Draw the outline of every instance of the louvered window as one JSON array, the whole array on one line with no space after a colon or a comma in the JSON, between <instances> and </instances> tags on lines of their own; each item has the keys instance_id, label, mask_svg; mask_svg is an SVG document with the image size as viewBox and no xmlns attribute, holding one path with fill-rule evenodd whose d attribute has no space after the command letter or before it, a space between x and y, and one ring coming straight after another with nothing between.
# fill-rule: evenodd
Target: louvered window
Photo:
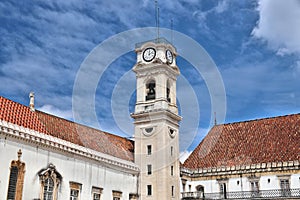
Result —
<instances>
[{"instance_id":1,"label":"louvered window","mask_svg":"<svg viewBox=\"0 0 300 200\"><path fill-rule=\"evenodd\" d=\"M7 200L14 200L15 198L16 190L18 175L18 167L14 166L12 166L11 169L9 183L7 198Z\"/></svg>"}]
</instances>

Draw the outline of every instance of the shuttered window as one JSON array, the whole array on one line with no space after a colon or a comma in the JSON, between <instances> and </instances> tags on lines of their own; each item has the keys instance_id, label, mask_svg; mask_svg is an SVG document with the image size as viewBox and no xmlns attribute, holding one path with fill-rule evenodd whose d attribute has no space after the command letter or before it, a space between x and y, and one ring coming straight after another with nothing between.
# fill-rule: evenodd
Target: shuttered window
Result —
<instances>
[{"instance_id":1,"label":"shuttered window","mask_svg":"<svg viewBox=\"0 0 300 200\"><path fill-rule=\"evenodd\" d=\"M8 189L7 200L14 200L15 198L16 190L18 175L18 167L16 166L12 166L11 169L9 181L9 185Z\"/></svg>"}]
</instances>

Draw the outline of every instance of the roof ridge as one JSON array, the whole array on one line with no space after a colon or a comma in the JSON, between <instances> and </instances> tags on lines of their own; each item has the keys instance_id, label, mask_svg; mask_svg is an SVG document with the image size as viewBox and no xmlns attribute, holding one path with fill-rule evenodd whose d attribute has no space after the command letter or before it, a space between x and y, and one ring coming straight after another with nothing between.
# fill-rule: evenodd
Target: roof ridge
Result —
<instances>
[{"instance_id":1,"label":"roof ridge","mask_svg":"<svg viewBox=\"0 0 300 200\"><path fill-rule=\"evenodd\" d=\"M25 105L6 98L0 95L0 119L32 130L64 140L80 146L87 147L99 152L117 157L121 159L127 160L132 162L134 159L133 150L134 152L134 141L128 138L97 129L93 127L70 120L39 110L31 111L29 107ZM115 145L111 145L112 142Z\"/></svg>"},{"instance_id":2,"label":"roof ridge","mask_svg":"<svg viewBox=\"0 0 300 200\"><path fill-rule=\"evenodd\" d=\"M64 117L57 116L53 114L49 113L36 109L35 110L34 112L38 112L42 114L43 114L59 119L63 120L67 122L72 123L76 125L79 125L87 128L92 129L96 131L100 131L106 134L107 134L121 138L131 141L134 141L129 139L130 138L120 136L106 131L100 130L102 129L97 129L97 128L80 123L67 119L63 118ZM28 108L29 110L29 106L27 106L23 104L12 100L0 95L3 99L7 100L15 104L17 104L25 108Z\"/></svg>"},{"instance_id":3,"label":"roof ridge","mask_svg":"<svg viewBox=\"0 0 300 200\"><path fill-rule=\"evenodd\" d=\"M63 118L59 116L54 115L50 113L49 113L39 110L36 109L35 112L40 112L42 114L49 115L47 116L55 117L55 118L63 120L73 124L82 126L87 128L92 129L96 131L100 131L106 134L112 135L120 138L126 139L131 141L133 141L127 138L128 137L123 137L109 132L101 130L102 129L98 129L94 127L86 125L86 124L79 123L68 119Z\"/></svg>"},{"instance_id":4,"label":"roof ridge","mask_svg":"<svg viewBox=\"0 0 300 200\"><path fill-rule=\"evenodd\" d=\"M272 119L278 118L289 117L297 115L300 115L300 113L293 113L289 114L276 116L264 117L265 118L251 119L242 121L238 121L232 122L221 124L214 125L214 126L212 127L217 126L229 125L242 123L253 122Z\"/></svg>"}]
</instances>

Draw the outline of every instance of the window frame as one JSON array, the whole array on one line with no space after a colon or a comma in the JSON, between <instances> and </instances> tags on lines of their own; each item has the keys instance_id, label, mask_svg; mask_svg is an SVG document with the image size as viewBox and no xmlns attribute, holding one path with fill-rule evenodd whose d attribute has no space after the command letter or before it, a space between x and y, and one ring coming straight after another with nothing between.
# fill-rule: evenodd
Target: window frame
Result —
<instances>
[{"instance_id":1,"label":"window frame","mask_svg":"<svg viewBox=\"0 0 300 200\"><path fill-rule=\"evenodd\" d=\"M220 197L225 199L227 198L228 188L228 178L222 178L224 179L220 179L218 180L220 195Z\"/></svg>"},{"instance_id":2,"label":"window frame","mask_svg":"<svg viewBox=\"0 0 300 200\"><path fill-rule=\"evenodd\" d=\"M44 182L43 198L43 200L51 200L53 199L54 191L54 182L52 178L53 177L47 177Z\"/></svg>"},{"instance_id":3,"label":"window frame","mask_svg":"<svg viewBox=\"0 0 300 200\"><path fill-rule=\"evenodd\" d=\"M16 160L11 161L9 176L8 186L7 193L7 199L22 199L23 187L24 183L25 167L25 163L21 161L22 152L20 148L17 153L18 159ZM15 176L13 176L13 170L17 170L17 172Z\"/></svg>"},{"instance_id":4,"label":"window frame","mask_svg":"<svg viewBox=\"0 0 300 200\"><path fill-rule=\"evenodd\" d=\"M113 199L114 200L120 200L122 196L122 192L120 191L114 190L112 191Z\"/></svg>"},{"instance_id":5,"label":"window frame","mask_svg":"<svg viewBox=\"0 0 300 200\"><path fill-rule=\"evenodd\" d=\"M103 188L92 186L92 193L91 191L92 195L92 199L95 200L100 200L101 198L102 193L103 189ZM96 196L94 195L99 195L99 198L98 199L94 197Z\"/></svg>"},{"instance_id":6,"label":"window frame","mask_svg":"<svg viewBox=\"0 0 300 200\"><path fill-rule=\"evenodd\" d=\"M70 191L70 200L80 200L81 196L82 184L77 182L70 181L69 183ZM77 191L77 196L72 196L72 191Z\"/></svg>"},{"instance_id":7,"label":"window frame","mask_svg":"<svg viewBox=\"0 0 300 200\"><path fill-rule=\"evenodd\" d=\"M290 179L290 175L281 175L283 176L278 176L279 182L279 186L281 190L281 196L282 196L286 197L291 196L291 192L290 188L291 190L290 185L291 187Z\"/></svg>"},{"instance_id":8,"label":"window frame","mask_svg":"<svg viewBox=\"0 0 300 200\"><path fill-rule=\"evenodd\" d=\"M57 171L55 166L51 163L49 163L47 167L47 168L40 170L38 173L40 181L40 199L42 200L46 200L45 197L45 186L46 182L50 177L53 182L53 185L52 198L49 199L52 200L57 200L58 192L58 188L62 180L62 177L58 171ZM46 199L48 200L48 198Z\"/></svg>"},{"instance_id":9,"label":"window frame","mask_svg":"<svg viewBox=\"0 0 300 200\"><path fill-rule=\"evenodd\" d=\"M79 200L79 195L80 191L78 189L70 188L70 200Z\"/></svg>"}]
</instances>

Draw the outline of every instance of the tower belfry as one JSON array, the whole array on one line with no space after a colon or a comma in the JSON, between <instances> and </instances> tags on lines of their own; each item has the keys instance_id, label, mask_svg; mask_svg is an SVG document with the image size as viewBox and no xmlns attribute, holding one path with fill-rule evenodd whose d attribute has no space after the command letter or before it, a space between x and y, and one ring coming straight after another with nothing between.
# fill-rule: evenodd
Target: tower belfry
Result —
<instances>
[{"instance_id":1,"label":"tower belfry","mask_svg":"<svg viewBox=\"0 0 300 200\"><path fill-rule=\"evenodd\" d=\"M134 113L131 115L134 120L135 130L135 163L140 167L141 173L139 179L139 191L140 199L147 199L151 200L164 199L179 199L179 122L181 118L178 114L178 109L176 103L176 83L177 77L180 73L179 69L176 64L176 48L164 38L158 38L153 40L137 44L135 50L137 54L137 61L132 70L136 73L137 85L137 98Z\"/></svg>"}]
</instances>

